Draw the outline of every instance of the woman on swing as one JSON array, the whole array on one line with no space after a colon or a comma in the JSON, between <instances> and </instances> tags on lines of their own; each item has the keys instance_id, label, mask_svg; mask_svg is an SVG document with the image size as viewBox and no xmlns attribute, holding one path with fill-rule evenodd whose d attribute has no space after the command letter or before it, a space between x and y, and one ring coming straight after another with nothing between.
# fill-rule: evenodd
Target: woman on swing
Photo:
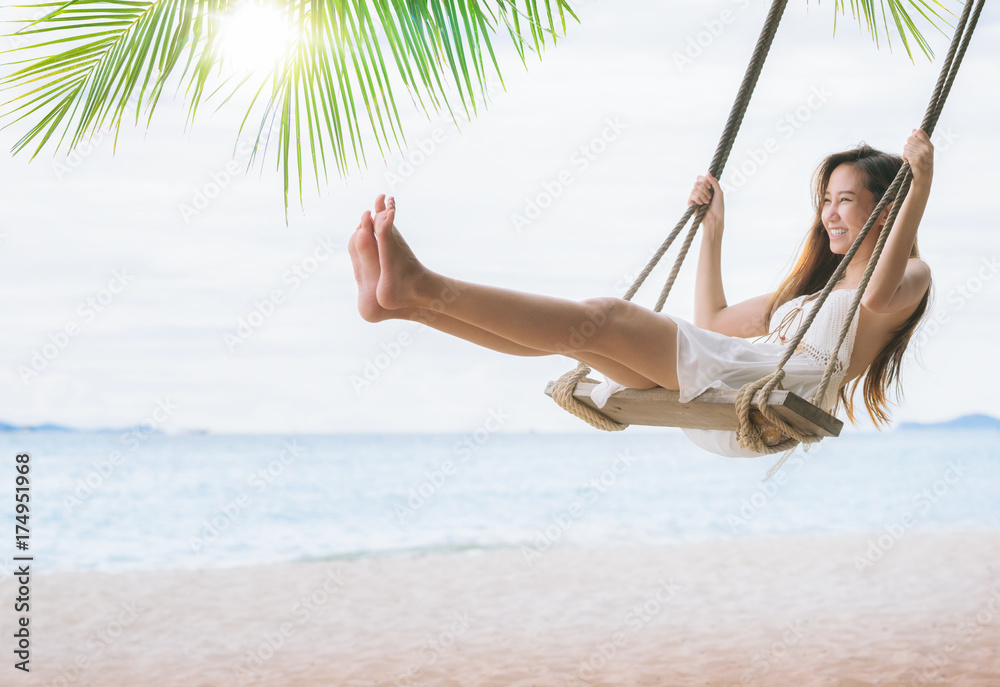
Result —
<instances>
[{"instance_id":1,"label":"woman on swing","mask_svg":"<svg viewBox=\"0 0 1000 687\"><path fill-rule=\"evenodd\" d=\"M892 204L884 209L786 366L782 386L807 399L817 390L830 355L839 359L826 397L816 404L835 415L835 403L842 400L853 423L853 393L866 370L864 395L869 414L877 425L888 420L885 388L898 379L903 352L927 307L931 275L916 246L917 229L929 195L933 169L933 145L924 130L912 130L900 158L865 145L826 157L814 174L815 217L795 266L776 290L729 306L724 295L721 271L721 246L724 224L724 199L718 181L710 175L698 177L688 201L709 206L702 221L702 238L696 278L694 324L612 296L575 301L461 281L431 271L418 260L395 226L395 199L377 196L374 216L366 210L348 245L359 289L358 308L366 322L399 319L419 321L441 331L500 352L520 356L562 355L581 361L607 378L591 395L601 407L617 389L662 387L680 392L680 402L688 402L710 387L736 389L773 371L784 350L781 341L794 336L814 296L820 292L860 232L905 159L912 168L912 183L863 295L848 337L839 351L832 350ZM721 455L758 456L736 445L735 431L683 430L696 444ZM843 387L856 379L849 395Z\"/></svg>"}]
</instances>

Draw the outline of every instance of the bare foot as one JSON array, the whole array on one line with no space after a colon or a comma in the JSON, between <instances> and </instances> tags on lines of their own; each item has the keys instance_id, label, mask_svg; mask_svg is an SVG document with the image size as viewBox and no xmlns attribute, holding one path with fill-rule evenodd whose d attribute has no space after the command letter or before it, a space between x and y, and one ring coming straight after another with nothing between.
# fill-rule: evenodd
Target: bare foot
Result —
<instances>
[{"instance_id":1,"label":"bare foot","mask_svg":"<svg viewBox=\"0 0 1000 687\"><path fill-rule=\"evenodd\" d=\"M358 309L363 319L369 322L377 322L389 319L393 316L377 302L376 291L380 273L379 259L377 242L374 233L374 224L370 211L366 211L362 217L361 222L348 241L348 250L353 264L355 276L358 286Z\"/></svg>"},{"instance_id":2,"label":"bare foot","mask_svg":"<svg viewBox=\"0 0 1000 687\"><path fill-rule=\"evenodd\" d=\"M417 259L394 225L395 204L392 196L386 201L383 193L375 200L376 212L374 220L374 231L378 246L380 273L376 289L377 301L381 307L391 310L421 305L420 288L431 274Z\"/></svg>"}]
</instances>

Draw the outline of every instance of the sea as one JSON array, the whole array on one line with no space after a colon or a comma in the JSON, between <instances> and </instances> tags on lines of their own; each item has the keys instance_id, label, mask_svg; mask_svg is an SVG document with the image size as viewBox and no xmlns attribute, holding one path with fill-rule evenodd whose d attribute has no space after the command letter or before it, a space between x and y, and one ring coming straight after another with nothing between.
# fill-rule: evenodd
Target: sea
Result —
<instances>
[{"instance_id":1,"label":"sea","mask_svg":"<svg viewBox=\"0 0 1000 687\"><path fill-rule=\"evenodd\" d=\"M763 478L776 457L726 458L703 452L677 430L541 434L481 430L466 434L228 435L201 434L166 435L130 430L118 432L11 432L0 435L0 519L5 533L0 549L3 571L9 574L16 556L31 555L35 572L198 569L390 555L418 555L514 548L527 555L555 547L641 545L809 534L869 533L889 543L913 531L1000 530L1000 436L995 429L917 429L842 435L799 449L770 481Z\"/></svg>"}]
</instances>

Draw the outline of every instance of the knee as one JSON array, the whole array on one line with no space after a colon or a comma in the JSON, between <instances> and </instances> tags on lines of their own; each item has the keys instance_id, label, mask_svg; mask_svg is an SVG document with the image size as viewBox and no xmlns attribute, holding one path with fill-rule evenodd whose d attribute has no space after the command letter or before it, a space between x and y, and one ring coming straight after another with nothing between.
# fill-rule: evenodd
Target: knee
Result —
<instances>
[{"instance_id":1,"label":"knee","mask_svg":"<svg viewBox=\"0 0 1000 687\"><path fill-rule=\"evenodd\" d=\"M623 299L612 297L599 297L584 300L582 303L584 307L584 316L573 332L570 343L571 347L581 350L599 351L614 329L614 323L619 319L630 304Z\"/></svg>"},{"instance_id":2,"label":"knee","mask_svg":"<svg viewBox=\"0 0 1000 687\"><path fill-rule=\"evenodd\" d=\"M584 300L583 303L587 320L599 327L602 327L612 320L620 316L622 312L630 303L621 298L613 297L598 297Z\"/></svg>"}]
</instances>

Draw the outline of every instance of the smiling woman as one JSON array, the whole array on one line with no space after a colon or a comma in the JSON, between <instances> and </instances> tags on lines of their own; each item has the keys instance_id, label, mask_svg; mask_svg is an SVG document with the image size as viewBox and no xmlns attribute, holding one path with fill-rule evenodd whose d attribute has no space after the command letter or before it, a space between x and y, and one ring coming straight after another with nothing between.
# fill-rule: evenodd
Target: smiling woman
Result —
<instances>
[{"instance_id":1,"label":"smiling woman","mask_svg":"<svg viewBox=\"0 0 1000 687\"><path fill-rule=\"evenodd\" d=\"M865 374L865 403L875 424L886 421L886 388L894 376L898 384L900 360L930 297L930 268L919 256L915 236L928 198L933 167L931 136L985 1L966 5L920 129L912 129L900 156L883 153L866 145L827 156L816 173L816 217L794 269L776 291L729 306L722 290L721 255L723 200L719 179L783 12L786 0L774 0L707 176L699 178L684 215L624 296L577 301L463 281L430 270L419 261L397 229L395 199L377 196L374 215L367 210L348 242L358 287L358 311L366 321L414 320L486 348L517 356L565 355L579 362L577 366L546 389L561 407L598 428L617 432L632 423L680 427L703 448L724 455L749 457L785 451L768 473L770 478L798 446L839 434L836 404L844 401L852 422L851 400L842 385ZM697 229L704 228L695 292L697 325L660 312ZM629 300L691 218L694 222L654 310L642 308ZM799 301L816 301L792 338L770 348L745 341L750 334L768 335L785 318L774 318L775 308L794 302L790 317L802 312ZM724 397L706 398L697 413L683 407L714 387L730 390ZM775 403L787 406L784 416L770 409L770 395L783 381L789 385ZM585 377L593 368L606 376L601 385ZM610 398L620 393L622 404L608 407ZM582 381L591 386L578 395L576 388ZM797 376L794 363L802 363L803 374Z\"/></svg>"}]
</instances>

